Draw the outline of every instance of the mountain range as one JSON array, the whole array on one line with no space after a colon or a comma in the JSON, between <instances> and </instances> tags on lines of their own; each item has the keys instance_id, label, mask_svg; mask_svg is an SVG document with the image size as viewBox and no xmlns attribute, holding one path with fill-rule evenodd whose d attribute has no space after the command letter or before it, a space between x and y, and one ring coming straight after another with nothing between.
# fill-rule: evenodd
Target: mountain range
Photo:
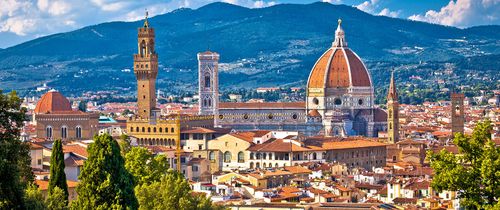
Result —
<instances>
[{"instance_id":1,"label":"mountain range","mask_svg":"<svg viewBox=\"0 0 500 210\"><path fill-rule=\"evenodd\" d=\"M164 91L187 90L196 91L197 66L196 53L208 50L215 51L221 55L220 82L222 88L253 88L259 86L305 86L310 70L318 57L331 46L338 19L342 18L342 24L348 44L366 63L374 79L376 87L385 84L389 69L379 69L411 63L428 62L444 62L472 57L488 56L500 54L500 26L481 26L463 29L402 19L371 15L350 6L317 2L310 4L281 4L265 8L251 9L225 3L213 3L197 9L180 9L164 14L149 18L150 26L156 30L156 50L159 55L160 69L157 86ZM85 27L74 31L41 37L6 49L0 49L0 89L15 89L28 91L45 82L63 92L78 93L91 90L119 90L126 94L132 94L135 89L135 78L132 71L133 55L137 50L137 28L142 26L143 20L132 22L110 22Z\"/></svg>"}]
</instances>

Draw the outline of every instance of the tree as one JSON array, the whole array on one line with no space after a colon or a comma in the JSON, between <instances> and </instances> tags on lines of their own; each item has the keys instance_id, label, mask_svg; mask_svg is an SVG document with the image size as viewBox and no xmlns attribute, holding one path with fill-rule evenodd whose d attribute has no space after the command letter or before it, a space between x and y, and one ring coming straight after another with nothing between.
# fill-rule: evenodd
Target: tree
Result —
<instances>
[{"instance_id":1,"label":"tree","mask_svg":"<svg viewBox=\"0 0 500 210\"><path fill-rule=\"evenodd\" d=\"M64 202L68 205L68 193L66 175L64 169L65 169L64 156L62 145L62 141L60 139L56 139L53 144L51 157L50 162L50 179L48 189L48 194L53 193L53 189L57 187L64 192Z\"/></svg>"},{"instance_id":2,"label":"tree","mask_svg":"<svg viewBox=\"0 0 500 210\"><path fill-rule=\"evenodd\" d=\"M121 151L121 152L123 156L131 150L131 142L129 136L125 134L123 134L120 136L120 140L119 144Z\"/></svg>"},{"instance_id":3,"label":"tree","mask_svg":"<svg viewBox=\"0 0 500 210\"><path fill-rule=\"evenodd\" d=\"M52 192L50 193L45 201L45 206L46 204L47 209L52 210L64 210L68 209L67 204L67 196L63 190L57 186L55 186L52 190Z\"/></svg>"},{"instance_id":4,"label":"tree","mask_svg":"<svg viewBox=\"0 0 500 210\"><path fill-rule=\"evenodd\" d=\"M25 208L31 210L44 210L45 208L45 206L42 194L38 188L35 184L29 184L27 188L26 189L25 196L24 200Z\"/></svg>"},{"instance_id":5,"label":"tree","mask_svg":"<svg viewBox=\"0 0 500 210\"><path fill-rule=\"evenodd\" d=\"M124 166L124 160L120 153L120 149L117 142L108 134L93 137L95 142L89 145L88 152L89 156L85 163L79 178L81 180L77 188L78 198L71 205L71 209L138 209L138 204L133 189L133 178Z\"/></svg>"},{"instance_id":6,"label":"tree","mask_svg":"<svg viewBox=\"0 0 500 210\"><path fill-rule=\"evenodd\" d=\"M80 101L78 104L78 110L83 111L81 112L86 112L87 108L87 103L84 101Z\"/></svg>"},{"instance_id":7,"label":"tree","mask_svg":"<svg viewBox=\"0 0 500 210\"><path fill-rule=\"evenodd\" d=\"M221 207L212 205L211 201L203 194L197 194L192 192L189 184L182 174L169 169L169 172L158 181L153 182L150 184L145 183L136 187L136 193L139 203L140 209L163 209L170 210L185 209L189 210L208 209L220 209Z\"/></svg>"},{"instance_id":8,"label":"tree","mask_svg":"<svg viewBox=\"0 0 500 210\"><path fill-rule=\"evenodd\" d=\"M160 155L154 156L148 149L141 147L133 147L125 156L125 167L130 173L134 178L134 186L145 184L144 183L148 184L155 181L159 181L167 172L169 167L167 159L164 155Z\"/></svg>"},{"instance_id":9,"label":"tree","mask_svg":"<svg viewBox=\"0 0 500 210\"><path fill-rule=\"evenodd\" d=\"M490 121L484 121L477 124L471 136L465 136L459 133L455 135L454 142L459 148L458 156L445 150L435 153L429 151L428 155L431 165L435 172L431 185L435 190L439 191L446 190L457 191L461 200L461 204L466 207L474 209L486 209L493 208L493 206L500 207L499 201L500 197L500 148L495 146L495 144L491 139L492 126Z\"/></svg>"},{"instance_id":10,"label":"tree","mask_svg":"<svg viewBox=\"0 0 500 210\"><path fill-rule=\"evenodd\" d=\"M0 178L0 209L15 209L24 208L23 201L25 190L30 182L31 184L34 178L31 169L31 159L29 155L29 143L21 142L19 138L21 129L25 118L26 109L21 107L22 100L13 92L4 95L0 89Z\"/></svg>"}]
</instances>

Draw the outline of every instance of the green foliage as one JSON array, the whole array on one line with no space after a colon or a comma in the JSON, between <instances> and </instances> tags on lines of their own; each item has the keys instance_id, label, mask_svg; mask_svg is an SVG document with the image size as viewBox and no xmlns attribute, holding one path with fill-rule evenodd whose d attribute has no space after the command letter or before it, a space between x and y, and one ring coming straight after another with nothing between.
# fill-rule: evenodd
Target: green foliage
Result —
<instances>
[{"instance_id":1,"label":"green foliage","mask_svg":"<svg viewBox=\"0 0 500 210\"><path fill-rule=\"evenodd\" d=\"M33 182L33 175L31 171L31 159L29 155L29 144L19 141L20 129L22 128L25 117L26 109L22 108L21 107L22 100L13 92L4 95L0 89L0 178L0 209L16 209L23 208L23 200L24 192L28 184Z\"/></svg>"},{"instance_id":2,"label":"green foliage","mask_svg":"<svg viewBox=\"0 0 500 210\"><path fill-rule=\"evenodd\" d=\"M78 105L78 110L83 111L81 112L86 112L87 110L87 103L84 101L80 101Z\"/></svg>"},{"instance_id":3,"label":"green foliage","mask_svg":"<svg viewBox=\"0 0 500 210\"><path fill-rule=\"evenodd\" d=\"M66 175L64 169L65 169L64 156L62 145L62 141L60 139L56 139L53 144L51 157L50 162L50 179L48 189L48 193L51 194L56 187L63 191L64 193L63 201L67 204L68 202L68 193Z\"/></svg>"},{"instance_id":4,"label":"green foliage","mask_svg":"<svg viewBox=\"0 0 500 210\"><path fill-rule=\"evenodd\" d=\"M26 189L25 196L24 200L25 208L31 210L43 210L45 209L45 205L42 194L36 185L30 183Z\"/></svg>"},{"instance_id":5,"label":"green foliage","mask_svg":"<svg viewBox=\"0 0 500 210\"><path fill-rule=\"evenodd\" d=\"M141 147L133 147L125 156L125 167L130 173L134 178L134 182L135 186L144 184L148 184L157 181L159 181L161 177L167 173L169 167L167 159L164 155L160 155L154 156L148 149Z\"/></svg>"},{"instance_id":6,"label":"green foliage","mask_svg":"<svg viewBox=\"0 0 500 210\"><path fill-rule=\"evenodd\" d=\"M126 156L124 155L129 152L131 148L131 142L129 136L125 134L122 134L120 137L119 145L120 147L122 156Z\"/></svg>"},{"instance_id":7,"label":"green foliage","mask_svg":"<svg viewBox=\"0 0 500 210\"><path fill-rule=\"evenodd\" d=\"M461 134L455 134L454 142L459 148L460 155L454 155L453 153L443 150L437 153L428 152L428 157L435 172L432 182L432 186L435 190L440 191L445 190L458 191L461 199L461 204L469 208L484 209L494 208L494 206L500 206L498 199L500 199L500 148L496 147L494 142L491 141L491 135L492 127L490 121L485 121L477 124L473 132L472 136L465 136Z\"/></svg>"},{"instance_id":8,"label":"green foliage","mask_svg":"<svg viewBox=\"0 0 500 210\"><path fill-rule=\"evenodd\" d=\"M138 204L133 189L133 178L124 166L124 160L120 153L120 149L118 144L108 133L94 138L95 142L89 145L88 151L89 155L87 160L79 177L80 181L77 190L78 196L77 200L73 201L71 205L71 209L138 209Z\"/></svg>"},{"instance_id":9,"label":"green foliage","mask_svg":"<svg viewBox=\"0 0 500 210\"><path fill-rule=\"evenodd\" d=\"M187 181L182 174L170 170L166 175L162 177L160 181L156 181L149 184L138 185L135 189L137 198L139 202L140 208L138 209L160 209L171 210L184 209L188 210L209 209L221 209L221 207L212 205L211 201L203 194L193 194Z\"/></svg>"},{"instance_id":10,"label":"green foliage","mask_svg":"<svg viewBox=\"0 0 500 210\"><path fill-rule=\"evenodd\" d=\"M49 194L46 200L45 199L45 204L48 210L66 210L68 209L67 202L67 194L62 189L57 186L55 186Z\"/></svg>"}]
</instances>

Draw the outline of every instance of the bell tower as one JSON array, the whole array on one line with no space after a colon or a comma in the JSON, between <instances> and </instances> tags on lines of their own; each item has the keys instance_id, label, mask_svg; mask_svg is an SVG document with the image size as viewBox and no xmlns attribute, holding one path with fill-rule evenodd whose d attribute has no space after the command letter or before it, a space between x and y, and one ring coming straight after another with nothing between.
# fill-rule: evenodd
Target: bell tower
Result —
<instances>
[{"instance_id":1,"label":"bell tower","mask_svg":"<svg viewBox=\"0 0 500 210\"><path fill-rule=\"evenodd\" d=\"M465 114L464 111L464 94L456 93L452 93L451 96L451 112L452 136L454 136L456 132L457 133L464 133Z\"/></svg>"},{"instance_id":2,"label":"bell tower","mask_svg":"<svg viewBox=\"0 0 500 210\"><path fill-rule=\"evenodd\" d=\"M394 80L394 72L392 72L391 75L390 86L388 91L387 102L387 114L388 112L387 119L387 125L388 143L392 143L393 144L398 142L399 140L399 107L398 96Z\"/></svg>"},{"instance_id":3,"label":"bell tower","mask_svg":"<svg viewBox=\"0 0 500 210\"><path fill-rule=\"evenodd\" d=\"M148 13L147 11L144 23L142 27L138 28L138 53L134 55L134 74L136 75L137 83L137 90L138 116L145 119L151 118L156 108L156 99L155 90L156 92L155 84L158 72L158 55L155 51L155 38L154 29L149 26L148 19Z\"/></svg>"},{"instance_id":4,"label":"bell tower","mask_svg":"<svg viewBox=\"0 0 500 210\"><path fill-rule=\"evenodd\" d=\"M199 72L199 115L218 115L219 92L218 87L218 68L219 54L215 52L205 51L207 52L197 53ZM215 116L214 119L217 120L219 116ZM218 124L215 122L213 123L216 125Z\"/></svg>"}]
</instances>

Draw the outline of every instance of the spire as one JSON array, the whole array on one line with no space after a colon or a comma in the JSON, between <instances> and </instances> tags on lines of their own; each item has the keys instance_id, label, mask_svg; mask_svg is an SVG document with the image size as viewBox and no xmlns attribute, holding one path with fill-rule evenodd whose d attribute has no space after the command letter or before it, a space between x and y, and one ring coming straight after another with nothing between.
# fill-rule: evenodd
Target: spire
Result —
<instances>
[{"instance_id":1,"label":"spire","mask_svg":"<svg viewBox=\"0 0 500 210\"><path fill-rule=\"evenodd\" d=\"M347 42L345 40L345 35L344 31L341 26L342 20L340 19L338 19L338 26L335 32L335 39L333 43L332 42L332 47L347 47Z\"/></svg>"},{"instance_id":2,"label":"spire","mask_svg":"<svg viewBox=\"0 0 500 210\"><path fill-rule=\"evenodd\" d=\"M394 80L394 70L392 70L391 74L390 87L389 87L387 99L388 99L389 102L389 100L396 101L398 100L398 97L396 87Z\"/></svg>"},{"instance_id":3,"label":"spire","mask_svg":"<svg viewBox=\"0 0 500 210\"><path fill-rule=\"evenodd\" d=\"M143 27L145 28L149 28L148 17L148 12L146 8L145 15L145 19Z\"/></svg>"}]
</instances>

